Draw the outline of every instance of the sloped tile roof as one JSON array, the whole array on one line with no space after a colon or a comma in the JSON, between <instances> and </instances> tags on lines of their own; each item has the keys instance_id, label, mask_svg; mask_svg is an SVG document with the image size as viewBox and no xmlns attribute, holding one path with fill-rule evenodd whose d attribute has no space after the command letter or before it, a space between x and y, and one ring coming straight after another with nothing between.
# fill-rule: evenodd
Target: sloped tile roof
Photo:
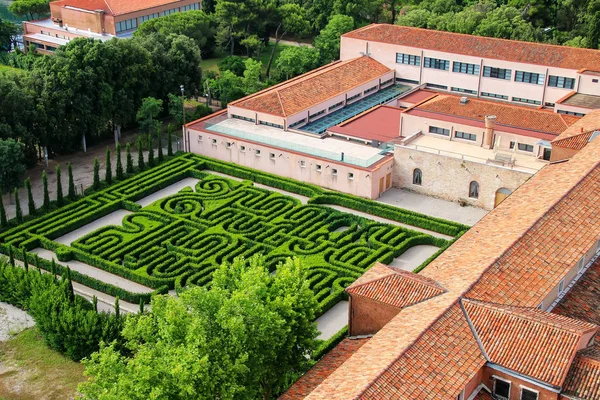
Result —
<instances>
[{"instance_id":1,"label":"sloped tile roof","mask_svg":"<svg viewBox=\"0 0 600 400\"><path fill-rule=\"evenodd\" d=\"M555 386L561 386L565 378L583 336L599 329L596 325L535 309L531 309L486 303L465 299L463 304L484 349L491 362Z\"/></svg>"},{"instance_id":2,"label":"sloped tile roof","mask_svg":"<svg viewBox=\"0 0 600 400\"><path fill-rule=\"evenodd\" d=\"M337 62L298 77L266 90L230 103L230 105L282 117L293 115L317 105L329 99L347 92L361 85L378 78L392 71L380 63L369 57L364 56L341 62Z\"/></svg>"},{"instance_id":3,"label":"sloped tile roof","mask_svg":"<svg viewBox=\"0 0 600 400\"><path fill-rule=\"evenodd\" d=\"M562 68L575 70L586 69L598 71L600 64L600 51L596 50L553 45L485 37L417 28L386 24L373 24L342 35L344 37L392 44L471 56Z\"/></svg>"},{"instance_id":4,"label":"sloped tile roof","mask_svg":"<svg viewBox=\"0 0 600 400\"><path fill-rule=\"evenodd\" d=\"M285 392L277 399L282 400L298 400L303 399L316 387L341 365L370 339L366 338L360 339L352 339L346 338L329 352L319 361L304 375L297 381Z\"/></svg>"},{"instance_id":5,"label":"sloped tile roof","mask_svg":"<svg viewBox=\"0 0 600 400\"><path fill-rule=\"evenodd\" d=\"M401 270L391 270L391 268L378 263L369 270L377 269L372 274L366 273L370 275L364 280L359 280L345 290L347 293L363 297L396 307L401 308L406 307L438 295L444 293L444 289L434 281L414 273ZM391 273L384 273L384 269L391 271ZM375 273L380 276L375 277Z\"/></svg>"},{"instance_id":6,"label":"sloped tile roof","mask_svg":"<svg viewBox=\"0 0 600 400\"><path fill-rule=\"evenodd\" d=\"M582 149L588 142L595 130L600 130L600 110L594 110L583 117L579 120L572 124L569 128L564 130L557 138L552 141L552 145L562 147L578 150Z\"/></svg>"},{"instance_id":7,"label":"sloped tile roof","mask_svg":"<svg viewBox=\"0 0 600 400\"><path fill-rule=\"evenodd\" d=\"M481 388L477 394L473 397L473 400L493 400L492 396L490 392L483 388Z\"/></svg>"},{"instance_id":8,"label":"sloped tile roof","mask_svg":"<svg viewBox=\"0 0 600 400\"><path fill-rule=\"evenodd\" d=\"M173 3L174 8L182 1L178 0L60 0L50 4L62 7L63 6L69 6L91 11L99 10L103 10L109 15L117 16L166 5Z\"/></svg>"},{"instance_id":9,"label":"sloped tile roof","mask_svg":"<svg viewBox=\"0 0 600 400\"><path fill-rule=\"evenodd\" d=\"M581 118L578 117L560 114L547 110L515 105L488 100L470 98L466 104L460 104L460 96L440 94L406 112L408 114L415 113L416 110L423 110L444 115L453 116L483 122L486 115L496 115L496 126L506 126L547 133L554 135L559 135Z\"/></svg>"},{"instance_id":10,"label":"sloped tile roof","mask_svg":"<svg viewBox=\"0 0 600 400\"><path fill-rule=\"evenodd\" d=\"M591 131L562 139L558 138L552 141L552 146L572 149L576 150L580 150L585 147L588 143L594 131Z\"/></svg>"},{"instance_id":11,"label":"sloped tile roof","mask_svg":"<svg viewBox=\"0 0 600 400\"><path fill-rule=\"evenodd\" d=\"M583 400L600 400L600 358L588 357L584 355L578 355L573 363L563 386L563 394Z\"/></svg>"}]
</instances>

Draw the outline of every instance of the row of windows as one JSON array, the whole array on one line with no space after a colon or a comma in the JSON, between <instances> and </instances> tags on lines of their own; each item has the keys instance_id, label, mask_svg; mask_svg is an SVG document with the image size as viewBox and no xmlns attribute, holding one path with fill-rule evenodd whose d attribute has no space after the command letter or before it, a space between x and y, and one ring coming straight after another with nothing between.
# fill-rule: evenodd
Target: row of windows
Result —
<instances>
[{"instance_id":1,"label":"row of windows","mask_svg":"<svg viewBox=\"0 0 600 400\"><path fill-rule=\"evenodd\" d=\"M396 63L411 65L420 66L421 60L420 56L412 55L401 53L396 53Z\"/></svg>"},{"instance_id":2,"label":"row of windows","mask_svg":"<svg viewBox=\"0 0 600 400\"><path fill-rule=\"evenodd\" d=\"M341 101L329 107L328 110L331 111L343 105L344 103L344 101Z\"/></svg>"},{"instance_id":3,"label":"row of windows","mask_svg":"<svg viewBox=\"0 0 600 400\"><path fill-rule=\"evenodd\" d=\"M321 110L311 115L310 114L310 119L312 119L325 113L325 109Z\"/></svg>"},{"instance_id":4,"label":"row of windows","mask_svg":"<svg viewBox=\"0 0 600 400\"><path fill-rule=\"evenodd\" d=\"M254 124L255 120L251 118L238 115L232 114L231 113L231 117L235 119L238 119L247 121L252 122L253 122Z\"/></svg>"},{"instance_id":5,"label":"row of windows","mask_svg":"<svg viewBox=\"0 0 600 400\"><path fill-rule=\"evenodd\" d=\"M492 93L485 92L481 92L481 96L484 97L495 98L503 100L508 100L508 96Z\"/></svg>"},{"instance_id":6,"label":"row of windows","mask_svg":"<svg viewBox=\"0 0 600 400\"><path fill-rule=\"evenodd\" d=\"M516 97L512 97L512 101L517 102L524 103L528 104L541 105L541 101Z\"/></svg>"},{"instance_id":7,"label":"row of windows","mask_svg":"<svg viewBox=\"0 0 600 400\"><path fill-rule=\"evenodd\" d=\"M512 72L510 69L505 69L486 66L484 69L483 76L486 77L490 77L500 79L510 80Z\"/></svg>"},{"instance_id":8,"label":"row of windows","mask_svg":"<svg viewBox=\"0 0 600 400\"><path fill-rule=\"evenodd\" d=\"M424 67L427 68L443 70L449 70L449 63L451 63L447 60L439 59L435 58L425 57L424 60Z\"/></svg>"},{"instance_id":9,"label":"row of windows","mask_svg":"<svg viewBox=\"0 0 600 400\"><path fill-rule=\"evenodd\" d=\"M283 129L283 126L281 125L268 122L264 121L260 121L259 124L276 128L281 129Z\"/></svg>"},{"instance_id":10,"label":"row of windows","mask_svg":"<svg viewBox=\"0 0 600 400\"><path fill-rule=\"evenodd\" d=\"M542 74L520 71L517 70L515 76L515 81L518 82L530 83L534 84L543 85L545 80L545 76L546 75Z\"/></svg>"},{"instance_id":11,"label":"row of windows","mask_svg":"<svg viewBox=\"0 0 600 400\"><path fill-rule=\"evenodd\" d=\"M414 84L418 85L420 82L417 80L404 79L402 78L396 77L396 82L405 83Z\"/></svg>"},{"instance_id":12,"label":"row of windows","mask_svg":"<svg viewBox=\"0 0 600 400\"><path fill-rule=\"evenodd\" d=\"M181 11L183 12L184 11L196 10L200 10L200 3L195 3L193 4L181 7Z\"/></svg>"},{"instance_id":13,"label":"row of windows","mask_svg":"<svg viewBox=\"0 0 600 400\"><path fill-rule=\"evenodd\" d=\"M361 97L362 93L358 93L352 96L347 98L347 102L349 102L358 98Z\"/></svg>"},{"instance_id":14,"label":"row of windows","mask_svg":"<svg viewBox=\"0 0 600 400\"><path fill-rule=\"evenodd\" d=\"M529 152L533 152L534 148L534 146L532 145L522 143L518 143L518 147L517 145L518 150L523 151ZM512 141L510 143L510 149L514 149L515 143L516 142Z\"/></svg>"},{"instance_id":15,"label":"row of windows","mask_svg":"<svg viewBox=\"0 0 600 400\"><path fill-rule=\"evenodd\" d=\"M139 22L140 24L149 20L154 19L159 17L159 13L154 13L152 14L140 17Z\"/></svg>"},{"instance_id":16,"label":"row of windows","mask_svg":"<svg viewBox=\"0 0 600 400\"><path fill-rule=\"evenodd\" d=\"M429 129L429 133L432 133L445 136L449 136L450 132L448 129L432 126L430 126Z\"/></svg>"},{"instance_id":17,"label":"row of windows","mask_svg":"<svg viewBox=\"0 0 600 400\"><path fill-rule=\"evenodd\" d=\"M455 133L455 137L461 139L472 141L476 141L477 135L460 131L456 131Z\"/></svg>"},{"instance_id":18,"label":"row of windows","mask_svg":"<svg viewBox=\"0 0 600 400\"><path fill-rule=\"evenodd\" d=\"M463 73L468 74L475 75L479 75L480 71L480 65L460 62L454 62L453 65L453 72Z\"/></svg>"},{"instance_id":19,"label":"row of windows","mask_svg":"<svg viewBox=\"0 0 600 400\"><path fill-rule=\"evenodd\" d=\"M377 90L377 86L378 85L374 86L365 90L364 93L365 94L371 93L372 92L376 90Z\"/></svg>"},{"instance_id":20,"label":"row of windows","mask_svg":"<svg viewBox=\"0 0 600 400\"><path fill-rule=\"evenodd\" d=\"M571 78L555 76L550 75L549 78L548 82L548 86L560 88L571 89L573 89L575 84L575 79Z\"/></svg>"},{"instance_id":21,"label":"row of windows","mask_svg":"<svg viewBox=\"0 0 600 400\"><path fill-rule=\"evenodd\" d=\"M137 18L133 18L128 20L122 21L116 23L116 32L120 32L130 30L137 28Z\"/></svg>"},{"instance_id":22,"label":"row of windows","mask_svg":"<svg viewBox=\"0 0 600 400\"><path fill-rule=\"evenodd\" d=\"M473 90L465 89L463 88L451 87L451 91L463 93L475 95L477 95L477 91Z\"/></svg>"},{"instance_id":23,"label":"row of windows","mask_svg":"<svg viewBox=\"0 0 600 400\"><path fill-rule=\"evenodd\" d=\"M557 111L559 114L570 115L580 117L582 117L586 114L574 112L571 111L559 110Z\"/></svg>"},{"instance_id":24,"label":"row of windows","mask_svg":"<svg viewBox=\"0 0 600 400\"><path fill-rule=\"evenodd\" d=\"M304 118L289 125L290 128L294 128L295 127L303 124L307 122L307 118Z\"/></svg>"},{"instance_id":25,"label":"row of windows","mask_svg":"<svg viewBox=\"0 0 600 400\"><path fill-rule=\"evenodd\" d=\"M160 13L161 16L167 16L177 12L179 12L179 8L174 8L172 9L166 10Z\"/></svg>"},{"instance_id":26,"label":"row of windows","mask_svg":"<svg viewBox=\"0 0 600 400\"><path fill-rule=\"evenodd\" d=\"M427 83L427 87L440 89L445 90L447 90L447 86L443 85L436 84L432 83Z\"/></svg>"},{"instance_id":27,"label":"row of windows","mask_svg":"<svg viewBox=\"0 0 600 400\"><path fill-rule=\"evenodd\" d=\"M500 400L506 400L510 399L511 386L511 382L506 380L495 377L493 377L494 381L493 388L493 398ZM539 393L537 391L523 387L520 387L520 400L538 400Z\"/></svg>"}]
</instances>

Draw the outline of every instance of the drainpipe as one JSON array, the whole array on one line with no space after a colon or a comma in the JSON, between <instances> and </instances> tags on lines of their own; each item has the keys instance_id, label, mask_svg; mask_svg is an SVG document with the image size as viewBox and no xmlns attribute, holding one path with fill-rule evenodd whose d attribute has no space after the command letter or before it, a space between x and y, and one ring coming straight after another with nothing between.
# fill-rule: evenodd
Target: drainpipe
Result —
<instances>
[{"instance_id":1,"label":"drainpipe","mask_svg":"<svg viewBox=\"0 0 600 400\"><path fill-rule=\"evenodd\" d=\"M485 118L485 127L484 140L483 147L488 149L492 149L493 147L493 139L495 123L497 117L494 115L486 115Z\"/></svg>"},{"instance_id":2,"label":"drainpipe","mask_svg":"<svg viewBox=\"0 0 600 400\"><path fill-rule=\"evenodd\" d=\"M419 82L419 84L422 84L422 74L424 61L423 56L423 51L421 51L420 62Z\"/></svg>"},{"instance_id":3,"label":"drainpipe","mask_svg":"<svg viewBox=\"0 0 600 400\"><path fill-rule=\"evenodd\" d=\"M483 57L480 62L480 69L478 79L477 97L479 98L480 97L481 89L481 81L484 67L483 64Z\"/></svg>"},{"instance_id":4,"label":"drainpipe","mask_svg":"<svg viewBox=\"0 0 600 400\"><path fill-rule=\"evenodd\" d=\"M548 76L549 70L550 69L546 68L546 73L544 83L543 91L542 96L541 107L545 107L545 98L546 90L549 79L549 74Z\"/></svg>"}]
</instances>

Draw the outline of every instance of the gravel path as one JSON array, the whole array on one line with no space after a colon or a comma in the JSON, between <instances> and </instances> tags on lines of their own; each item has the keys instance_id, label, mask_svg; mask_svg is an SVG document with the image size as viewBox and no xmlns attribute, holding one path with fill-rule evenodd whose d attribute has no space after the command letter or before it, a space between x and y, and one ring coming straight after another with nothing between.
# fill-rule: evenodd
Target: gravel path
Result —
<instances>
[{"instance_id":1,"label":"gravel path","mask_svg":"<svg viewBox=\"0 0 600 400\"><path fill-rule=\"evenodd\" d=\"M56 242L69 246L73 242L86 235L100 228L111 225L121 225L124 217L133 213L126 210L118 210L94 221L80 228L70 232L54 240Z\"/></svg>"},{"instance_id":2,"label":"gravel path","mask_svg":"<svg viewBox=\"0 0 600 400\"><path fill-rule=\"evenodd\" d=\"M26 312L16 307L0 301L0 341L4 341L9 339L16 334L27 328L34 326L35 323L32 317Z\"/></svg>"},{"instance_id":3,"label":"gravel path","mask_svg":"<svg viewBox=\"0 0 600 400\"><path fill-rule=\"evenodd\" d=\"M322 340L327 340L337 333L345 326L348 324L348 313L349 301L340 301L338 303L317 319L317 326L319 331L321 332L317 339Z\"/></svg>"},{"instance_id":4,"label":"gravel path","mask_svg":"<svg viewBox=\"0 0 600 400\"><path fill-rule=\"evenodd\" d=\"M389 265L389 266L411 272L439 250L439 248L435 246L429 245L418 245L410 248L398 257L393 260Z\"/></svg>"},{"instance_id":5,"label":"gravel path","mask_svg":"<svg viewBox=\"0 0 600 400\"><path fill-rule=\"evenodd\" d=\"M148 206L156 201L169 196L177 193L187 187L191 187L194 191L195 186L200 180L195 178L187 177L158 191L139 200L136 203L144 207Z\"/></svg>"},{"instance_id":6,"label":"gravel path","mask_svg":"<svg viewBox=\"0 0 600 400\"><path fill-rule=\"evenodd\" d=\"M392 220L380 217L370 214L362 212L349 208L336 205L323 204L323 205L340 211L352 214L368 219L378 222L385 223L398 226L415 231L424 233L436 237L445 239L450 240L454 239L453 237L448 235L442 234L432 231L425 229L402 223Z\"/></svg>"},{"instance_id":7,"label":"gravel path","mask_svg":"<svg viewBox=\"0 0 600 400\"><path fill-rule=\"evenodd\" d=\"M116 286L133 293L150 293L154 291L153 289L135 282L126 279L122 277L84 263L77 261L69 261L67 262L59 262L59 263L70 267L70 269L94 278L106 283ZM48 250L41 248L36 248L30 252L37 254L42 258L47 260L56 259L55 254Z\"/></svg>"}]
</instances>

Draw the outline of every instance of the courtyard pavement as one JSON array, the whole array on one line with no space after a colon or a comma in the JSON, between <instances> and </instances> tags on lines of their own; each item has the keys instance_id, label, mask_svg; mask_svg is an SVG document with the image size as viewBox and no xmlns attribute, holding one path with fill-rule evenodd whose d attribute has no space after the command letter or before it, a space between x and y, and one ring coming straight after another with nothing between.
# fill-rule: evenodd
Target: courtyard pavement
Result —
<instances>
[{"instance_id":1,"label":"courtyard pavement","mask_svg":"<svg viewBox=\"0 0 600 400\"><path fill-rule=\"evenodd\" d=\"M462 207L457 203L428 196L401 189L392 188L383 193L377 201L383 203L388 204L434 217L441 218L471 226L475 224L490 211L472 206Z\"/></svg>"},{"instance_id":2,"label":"courtyard pavement","mask_svg":"<svg viewBox=\"0 0 600 400\"><path fill-rule=\"evenodd\" d=\"M162 189L147 196L135 202L143 207L145 207L163 198L170 196L179 192L183 189L187 187L193 188L191 189L195 191L195 186L200 180L196 178L187 177Z\"/></svg>"},{"instance_id":3,"label":"courtyard pavement","mask_svg":"<svg viewBox=\"0 0 600 400\"><path fill-rule=\"evenodd\" d=\"M389 265L389 266L411 272L425 261L439 250L439 248L435 246L429 245L418 245L410 248L398 257L395 258Z\"/></svg>"},{"instance_id":4,"label":"courtyard pavement","mask_svg":"<svg viewBox=\"0 0 600 400\"><path fill-rule=\"evenodd\" d=\"M348 322L348 313L349 301L340 301L316 320L318 329L322 333L316 338L320 340L327 340L341 330Z\"/></svg>"},{"instance_id":5,"label":"courtyard pavement","mask_svg":"<svg viewBox=\"0 0 600 400\"><path fill-rule=\"evenodd\" d=\"M21 331L34 325L35 323L32 317L26 312L8 303L0 302L0 342L7 340Z\"/></svg>"},{"instance_id":6,"label":"courtyard pavement","mask_svg":"<svg viewBox=\"0 0 600 400\"><path fill-rule=\"evenodd\" d=\"M91 222L54 240L56 242L70 247L71 243L88 234L96 230L106 226L113 225L121 226L124 217L133 213L126 210L121 209Z\"/></svg>"}]
</instances>

